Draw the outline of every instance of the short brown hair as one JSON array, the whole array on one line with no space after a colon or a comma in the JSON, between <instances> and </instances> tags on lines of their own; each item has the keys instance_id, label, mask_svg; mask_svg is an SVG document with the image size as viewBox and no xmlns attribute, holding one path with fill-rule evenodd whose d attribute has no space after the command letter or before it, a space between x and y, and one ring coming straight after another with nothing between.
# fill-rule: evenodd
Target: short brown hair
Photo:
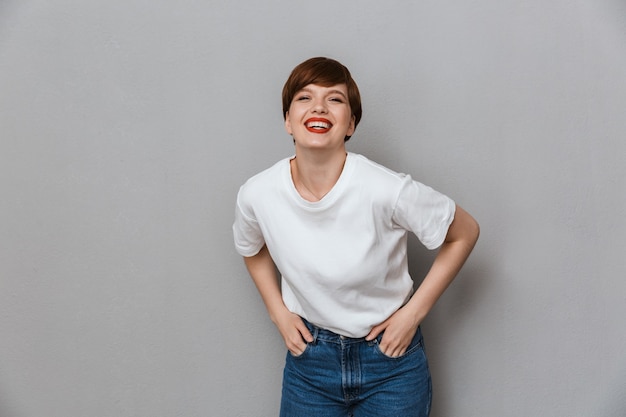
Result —
<instances>
[{"instance_id":1,"label":"short brown hair","mask_svg":"<svg viewBox=\"0 0 626 417\"><path fill-rule=\"evenodd\" d=\"M283 88L282 95L283 115L285 119L295 94L307 85L312 84L328 87L339 84L346 84L348 93L348 99L352 113L355 119L355 129L358 124L362 115L362 109L360 95L357 84L353 79L348 69L338 61L329 58L321 57L315 57L304 61L293 69ZM350 136L346 136L345 141L349 140Z\"/></svg>"}]
</instances>

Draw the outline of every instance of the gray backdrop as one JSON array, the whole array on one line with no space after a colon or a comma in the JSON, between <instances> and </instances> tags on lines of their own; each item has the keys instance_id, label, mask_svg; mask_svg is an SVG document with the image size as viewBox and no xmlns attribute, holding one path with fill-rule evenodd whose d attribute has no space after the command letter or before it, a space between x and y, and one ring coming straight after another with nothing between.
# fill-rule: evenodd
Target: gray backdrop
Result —
<instances>
[{"instance_id":1,"label":"gray backdrop","mask_svg":"<svg viewBox=\"0 0 626 417\"><path fill-rule=\"evenodd\" d=\"M294 151L281 123L280 90L292 67L308 57L322 55L337 58L350 68L362 91L365 116L348 148L448 193L479 220L483 232L472 258L424 324L435 389L433 417L571 416L626 416L626 289L625 200L626 70L626 4L623 0L329 1L308 2L275 0L259 2L132 0L3 0L0 4L0 415L4 417L277 416L284 346L232 245L231 228L236 192L245 179ZM433 255L411 241L411 270L419 281Z\"/></svg>"}]
</instances>

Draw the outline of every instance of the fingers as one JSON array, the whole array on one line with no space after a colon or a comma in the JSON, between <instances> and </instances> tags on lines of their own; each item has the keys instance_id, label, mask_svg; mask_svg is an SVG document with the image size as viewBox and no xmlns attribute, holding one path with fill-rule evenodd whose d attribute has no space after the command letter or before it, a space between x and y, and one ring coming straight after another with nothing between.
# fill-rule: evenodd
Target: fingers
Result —
<instances>
[{"instance_id":1,"label":"fingers","mask_svg":"<svg viewBox=\"0 0 626 417\"><path fill-rule=\"evenodd\" d=\"M398 338L391 332L385 332L379 344L379 347L382 353L391 357L397 357L402 355L405 353L410 341L406 342L405 338ZM387 320L386 322L374 327L366 337L365 340L370 341L376 339L383 331L387 330L389 324Z\"/></svg>"},{"instance_id":2,"label":"fingers","mask_svg":"<svg viewBox=\"0 0 626 417\"><path fill-rule=\"evenodd\" d=\"M407 347L408 346L399 346L383 348L382 344L380 345L379 345L381 352L387 356L394 358L402 356L406 351Z\"/></svg>"},{"instance_id":3,"label":"fingers","mask_svg":"<svg viewBox=\"0 0 626 417\"><path fill-rule=\"evenodd\" d=\"M287 348L290 352L296 356L300 355L305 350L307 345L299 331L296 329L293 330L295 331L290 333L285 339L285 343Z\"/></svg>"},{"instance_id":4,"label":"fingers","mask_svg":"<svg viewBox=\"0 0 626 417\"><path fill-rule=\"evenodd\" d=\"M312 343L314 340L313 336L307 327L304 323L300 317L299 319L299 324L297 325L297 329L298 329L300 333L302 338L308 343Z\"/></svg>"},{"instance_id":5,"label":"fingers","mask_svg":"<svg viewBox=\"0 0 626 417\"><path fill-rule=\"evenodd\" d=\"M388 356L393 357L403 356L411 342L415 336L416 330L411 327L407 329L402 329L387 327L387 328L379 344L380 351Z\"/></svg>"},{"instance_id":6,"label":"fingers","mask_svg":"<svg viewBox=\"0 0 626 417\"><path fill-rule=\"evenodd\" d=\"M285 331L283 335L287 349L295 356L301 355L307 347L307 343L313 342L314 338L302 320L298 315L293 314L291 318L291 323Z\"/></svg>"},{"instance_id":7,"label":"fingers","mask_svg":"<svg viewBox=\"0 0 626 417\"><path fill-rule=\"evenodd\" d=\"M290 348L288 347L289 352L294 356L299 356L303 354L306 349L307 345L306 343L302 343L302 346L294 346Z\"/></svg>"},{"instance_id":8,"label":"fingers","mask_svg":"<svg viewBox=\"0 0 626 417\"><path fill-rule=\"evenodd\" d=\"M410 340L407 344L404 340L398 341L386 341L384 336L379 345L380 351L387 356L392 357L398 357L403 355L406 351L410 343Z\"/></svg>"}]
</instances>

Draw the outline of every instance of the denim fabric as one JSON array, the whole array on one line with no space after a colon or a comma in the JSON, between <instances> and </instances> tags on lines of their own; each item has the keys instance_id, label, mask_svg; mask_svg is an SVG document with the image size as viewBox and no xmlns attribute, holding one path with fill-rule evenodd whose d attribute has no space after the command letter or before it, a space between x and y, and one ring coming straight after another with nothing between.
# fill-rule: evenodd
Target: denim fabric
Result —
<instances>
[{"instance_id":1,"label":"denim fabric","mask_svg":"<svg viewBox=\"0 0 626 417\"><path fill-rule=\"evenodd\" d=\"M318 328L305 321L314 338L313 342L307 344L305 351L297 357L288 352L284 372L280 417L427 417L430 411L432 392L431 379L421 333L419 329L405 354L394 359L383 354L379 347L382 335L370 342L360 339L347 338L326 330Z\"/></svg>"}]
</instances>

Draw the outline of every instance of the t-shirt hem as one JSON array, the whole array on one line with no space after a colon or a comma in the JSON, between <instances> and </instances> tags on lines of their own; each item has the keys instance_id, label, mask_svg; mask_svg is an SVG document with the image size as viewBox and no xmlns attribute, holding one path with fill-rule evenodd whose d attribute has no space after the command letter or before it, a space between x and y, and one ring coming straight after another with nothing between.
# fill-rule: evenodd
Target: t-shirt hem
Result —
<instances>
[{"instance_id":1,"label":"t-shirt hem","mask_svg":"<svg viewBox=\"0 0 626 417\"><path fill-rule=\"evenodd\" d=\"M449 228L453 221L456 213L456 203L450 199L450 206L449 216L445 220L436 237L428 243L423 243L427 249L432 250L439 248L444 242L448 232Z\"/></svg>"}]
</instances>

